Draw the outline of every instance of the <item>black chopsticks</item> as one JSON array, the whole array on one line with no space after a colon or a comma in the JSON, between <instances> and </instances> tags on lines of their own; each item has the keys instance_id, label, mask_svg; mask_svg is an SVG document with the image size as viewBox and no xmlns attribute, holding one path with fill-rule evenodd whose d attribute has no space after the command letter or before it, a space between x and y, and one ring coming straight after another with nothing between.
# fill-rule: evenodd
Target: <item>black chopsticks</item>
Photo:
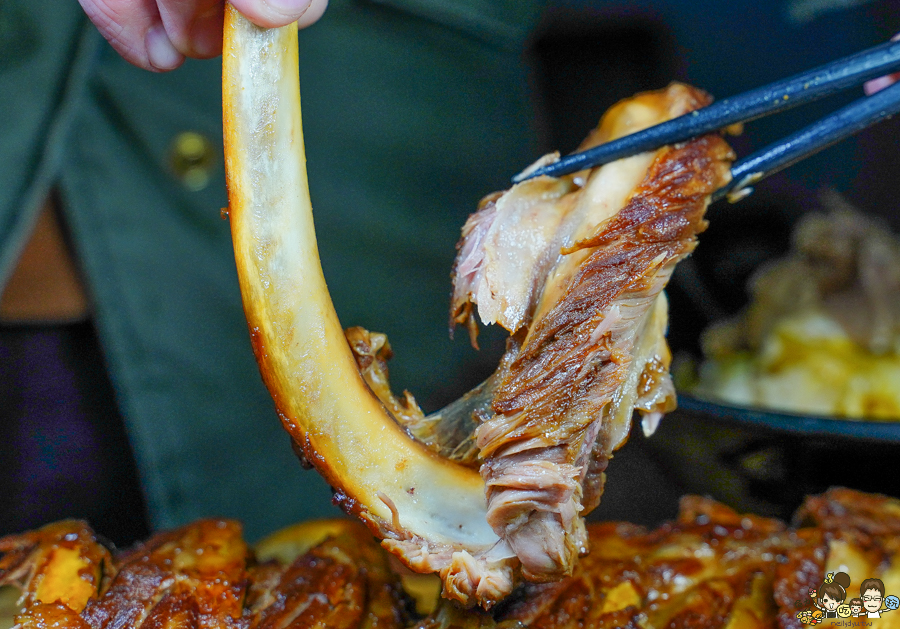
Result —
<instances>
[{"instance_id":1,"label":"black chopsticks","mask_svg":"<svg viewBox=\"0 0 900 629\"><path fill-rule=\"evenodd\" d=\"M639 132L564 158L536 169L525 171L512 179L515 183L540 175L558 176L593 167L668 144L684 141L741 122L746 122L782 111L830 95L880 76L900 70L900 42L889 42L784 80L714 103L709 106ZM735 164L732 169L733 182L727 188L719 191L714 198L720 198L730 193L734 199L751 184L873 124L900 111L900 85L896 84L873 95L859 100L813 125Z\"/></svg>"},{"instance_id":2,"label":"black chopsticks","mask_svg":"<svg viewBox=\"0 0 900 629\"><path fill-rule=\"evenodd\" d=\"M896 83L872 95L858 100L796 133L733 164L731 169L732 181L712 195L713 201L727 196L733 203L753 191L751 185L882 120L900 112L900 83Z\"/></svg>"}]
</instances>

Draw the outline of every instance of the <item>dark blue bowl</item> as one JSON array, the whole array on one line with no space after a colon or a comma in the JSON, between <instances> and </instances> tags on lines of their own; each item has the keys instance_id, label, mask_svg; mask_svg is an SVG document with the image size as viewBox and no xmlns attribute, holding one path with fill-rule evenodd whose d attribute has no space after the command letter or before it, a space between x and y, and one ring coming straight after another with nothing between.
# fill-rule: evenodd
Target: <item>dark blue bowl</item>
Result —
<instances>
[{"instance_id":1,"label":"dark blue bowl","mask_svg":"<svg viewBox=\"0 0 900 629\"><path fill-rule=\"evenodd\" d=\"M844 486L864 491L900 496L900 477L894 471L900 458L900 422L861 421L789 414L722 404L679 393L679 406L662 421L656 433L647 439L634 435L641 448L646 448L663 471L663 478L676 485L681 492L708 495L741 511L789 518L807 495L820 493L833 486Z\"/></svg>"},{"instance_id":2,"label":"dark blue bowl","mask_svg":"<svg viewBox=\"0 0 900 629\"><path fill-rule=\"evenodd\" d=\"M772 432L823 438L835 438L900 443L900 421L877 421L844 419L807 415L803 415L743 407L705 400L682 392L678 397L678 406L681 412L704 418L708 421L719 422L748 429L753 428Z\"/></svg>"}]
</instances>

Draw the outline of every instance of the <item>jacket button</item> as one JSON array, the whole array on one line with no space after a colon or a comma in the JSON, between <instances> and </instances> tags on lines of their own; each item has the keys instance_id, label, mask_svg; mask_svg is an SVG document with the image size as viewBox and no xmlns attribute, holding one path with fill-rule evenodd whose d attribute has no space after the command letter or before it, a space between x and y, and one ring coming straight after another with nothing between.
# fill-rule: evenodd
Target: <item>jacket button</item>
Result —
<instances>
[{"instance_id":1,"label":"jacket button","mask_svg":"<svg viewBox=\"0 0 900 629\"><path fill-rule=\"evenodd\" d=\"M177 135L172 143L170 154L170 167L175 176L179 178L184 186L190 191L199 191L207 187L211 179L217 160L213 146L209 139L199 133L191 131L186 131Z\"/></svg>"}]
</instances>

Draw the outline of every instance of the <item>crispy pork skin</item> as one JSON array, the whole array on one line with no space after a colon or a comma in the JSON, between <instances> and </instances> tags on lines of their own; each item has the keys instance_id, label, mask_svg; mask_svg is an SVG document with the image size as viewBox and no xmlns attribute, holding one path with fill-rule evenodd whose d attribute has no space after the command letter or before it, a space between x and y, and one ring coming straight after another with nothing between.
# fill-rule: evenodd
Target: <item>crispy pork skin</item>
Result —
<instances>
[{"instance_id":1,"label":"crispy pork skin","mask_svg":"<svg viewBox=\"0 0 900 629\"><path fill-rule=\"evenodd\" d=\"M20 591L16 624L20 629L101 629L105 628L156 629L399 629L410 624L409 611L411 604L389 564L388 556L362 524L347 520L317 521L282 530L261 542L253 553L241 536L241 525L229 520L202 520L157 535L129 550L113 554L96 542L90 528L78 521L62 521L32 532L0 538L0 584L12 585ZM0 613L2 627L9 620Z\"/></svg>"},{"instance_id":2,"label":"crispy pork skin","mask_svg":"<svg viewBox=\"0 0 900 629\"><path fill-rule=\"evenodd\" d=\"M447 603L417 625L417 629L496 629L523 626L533 629L738 629L798 629L815 624L817 610L809 593L822 585L827 573L848 569L857 586L867 574L883 580L887 589L896 582L900 547L896 542L900 525L900 503L895 499L839 488L808 498L790 527L777 520L738 513L724 505L698 496L684 496L677 520L651 530L621 522L594 523L586 527L593 551L576 565L572 575L551 583L524 583L490 614L462 611Z\"/></svg>"},{"instance_id":3,"label":"crispy pork skin","mask_svg":"<svg viewBox=\"0 0 900 629\"><path fill-rule=\"evenodd\" d=\"M741 515L711 500L691 496L684 498L678 520L651 531L623 523L594 524L588 528L593 550L576 568L573 575L553 584L529 584L499 609L498 618L520 621L536 629L574 629L578 627L675 627L718 629L723 627L774 628L783 617L783 628L792 626L795 602L807 600L807 580L794 578L794 573L808 562L815 567L810 580L823 577L825 542L820 532L813 529L789 530L777 520ZM784 600L776 599L776 588Z\"/></svg>"}]
</instances>

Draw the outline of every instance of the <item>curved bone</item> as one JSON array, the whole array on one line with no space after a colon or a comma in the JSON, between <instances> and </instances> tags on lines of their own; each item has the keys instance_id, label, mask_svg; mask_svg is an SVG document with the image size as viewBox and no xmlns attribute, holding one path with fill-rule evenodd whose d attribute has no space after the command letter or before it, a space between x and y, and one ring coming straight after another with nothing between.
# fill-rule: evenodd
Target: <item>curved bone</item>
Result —
<instances>
[{"instance_id":1,"label":"curved bone","mask_svg":"<svg viewBox=\"0 0 900 629\"><path fill-rule=\"evenodd\" d=\"M223 62L223 107L229 210L240 286L253 345L265 382L274 399L283 424L310 462L337 491L336 498L346 510L361 517L392 551L418 571L441 570L445 580L453 581L456 570L471 570L472 555L489 551L499 540L487 522L483 481L477 471L444 459L410 438L394 421L361 378L330 299L319 261L307 182L300 109L296 26L268 30L256 27L229 7L226 23ZM502 557L500 580L511 580L508 557ZM415 545L418 556L404 556L404 550ZM470 592L460 592L455 598L468 599Z\"/></svg>"}]
</instances>

